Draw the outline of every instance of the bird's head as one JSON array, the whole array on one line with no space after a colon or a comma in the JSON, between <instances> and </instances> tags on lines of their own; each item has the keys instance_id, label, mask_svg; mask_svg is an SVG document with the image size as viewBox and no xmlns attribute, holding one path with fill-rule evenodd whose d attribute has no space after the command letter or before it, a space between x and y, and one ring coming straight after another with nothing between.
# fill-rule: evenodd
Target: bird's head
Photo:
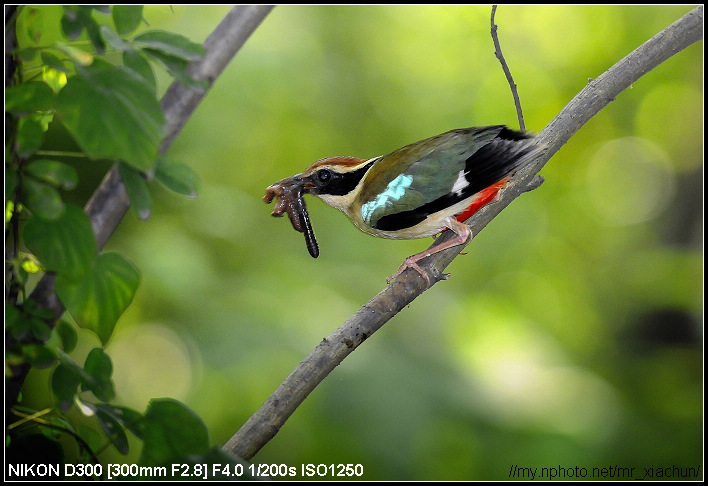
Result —
<instances>
[{"instance_id":1,"label":"bird's head","mask_svg":"<svg viewBox=\"0 0 708 486\"><path fill-rule=\"evenodd\" d=\"M300 232L304 233L308 250L315 259L319 254L318 246L313 232L303 195L307 193L316 195L332 206L346 212L356 194L359 183L373 163L374 159L369 160L340 156L321 159L311 165L302 173L283 179L269 186L263 199L269 204L274 198L278 199L272 215L280 218L287 212L294 229Z\"/></svg>"}]
</instances>

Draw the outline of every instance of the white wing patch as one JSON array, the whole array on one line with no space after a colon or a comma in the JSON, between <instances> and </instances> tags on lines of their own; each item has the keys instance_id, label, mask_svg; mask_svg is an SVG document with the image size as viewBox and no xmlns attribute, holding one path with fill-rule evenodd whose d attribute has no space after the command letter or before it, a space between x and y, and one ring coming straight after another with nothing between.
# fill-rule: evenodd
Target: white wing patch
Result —
<instances>
[{"instance_id":1,"label":"white wing patch","mask_svg":"<svg viewBox=\"0 0 708 486\"><path fill-rule=\"evenodd\" d=\"M456 194L459 196L461 195L463 190L468 186L469 186L469 182L467 181L466 176L469 173L462 170L458 173L458 177L453 186L451 192Z\"/></svg>"}]
</instances>

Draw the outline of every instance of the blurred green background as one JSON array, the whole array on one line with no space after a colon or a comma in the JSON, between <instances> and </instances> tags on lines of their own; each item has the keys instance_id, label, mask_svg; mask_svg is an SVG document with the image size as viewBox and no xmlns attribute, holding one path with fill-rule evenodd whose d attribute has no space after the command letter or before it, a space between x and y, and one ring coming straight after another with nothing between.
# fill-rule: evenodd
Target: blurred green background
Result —
<instances>
[{"instance_id":1,"label":"blurred green background","mask_svg":"<svg viewBox=\"0 0 708 486\"><path fill-rule=\"evenodd\" d=\"M433 287L360 347L318 387L253 461L265 464L362 464L366 480L510 479L510 467L635 467L635 479L651 467L697 467L702 464L703 426L703 45L699 42L648 73L590 121L547 163L541 188L518 199L482 232L449 268L452 278ZM358 231L344 215L314 198L306 199L322 255L314 261L287 219L275 219L261 199L267 186L328 155L372 157L454 128L497 123L519 128L509 88L492 48L488 6L281 6L272 11L217 82L168 153L195 170L203 182L198 200L181 199L155 186L155 209L148 223L128 215L106 248L124 253L143 273L137 296L106 347L114 362L117 403L143 411L151 397L172 397L183 401L206 421L213 444L223 444L318 343L385 286L385 280L407 256L426 248L432 240L396 241L373 238ZM501 6L496 17L503 51L518 85L528 130L539 132L584 85L693 7L681 6ZM144 14L152 29L167 29L201 43L228 10L228 6L147 6ZM26 404L48 402L47 370L31 374L25 388ZM128 458L110 449L100 457L105 462L135 462L140 449L137 440ZM79 362L97 340L82 332L83 345L75 353ZM72 197L86 200L97 180L88 180Z\"/></svg>"}]
</instances>

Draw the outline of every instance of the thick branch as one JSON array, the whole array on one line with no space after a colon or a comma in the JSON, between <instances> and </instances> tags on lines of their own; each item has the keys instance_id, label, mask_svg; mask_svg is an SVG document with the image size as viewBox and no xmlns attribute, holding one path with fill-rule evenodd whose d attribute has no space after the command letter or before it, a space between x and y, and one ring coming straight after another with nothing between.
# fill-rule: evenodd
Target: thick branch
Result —
<instances>
[{"instance_id":1,"label":"thick branch","mask_svg":"<svg viewBox=\"0 0 708 486\"><path fill-rule=\"evenodd\" d=\"M426 289L426 283L416 271L408 270L395 280L313 350L225 445L224 449L247 460L251 458L274 436L289 417L309 394L339 363L377 330ZM479 233L488 223L517 197L535 184L534 178L548 160L583 125L621 92L660 63L702 38L703 6L695 9L645 43L595 80L590 82L547 126L537 137L539 143L545 145L545 150L518 171L498 201L489 204L467 221L475 234ZM464 247L458 246L435 254L424 261L425 265L420 266L430 273L431 283L441 279L442 271Z\"/></svg>"}]
</instances>

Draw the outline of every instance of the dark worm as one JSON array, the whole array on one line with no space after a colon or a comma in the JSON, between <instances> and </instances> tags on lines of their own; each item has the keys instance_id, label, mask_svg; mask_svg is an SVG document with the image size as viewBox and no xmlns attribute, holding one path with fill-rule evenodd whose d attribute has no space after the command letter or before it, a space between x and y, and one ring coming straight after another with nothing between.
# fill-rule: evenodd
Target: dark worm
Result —
<instances>
[{"instance_id":1,"label":"dark worm","mask_svg":"<svg viewBox=\"0 0 708 486\"><path fill-rule=\"evenodd\" d=\"M283 213L287 212L294 229L304 234L307 248L311 256L316 259L319 255L319 248L311 224L303 196L303 189L301 185L297 184L288 184L276 183L268 188L264 197L264 201L268 203L272 202L273 198L277 197L278 199L272 215L276 217L282 217Z\"/></svg>"}]
</instances>

